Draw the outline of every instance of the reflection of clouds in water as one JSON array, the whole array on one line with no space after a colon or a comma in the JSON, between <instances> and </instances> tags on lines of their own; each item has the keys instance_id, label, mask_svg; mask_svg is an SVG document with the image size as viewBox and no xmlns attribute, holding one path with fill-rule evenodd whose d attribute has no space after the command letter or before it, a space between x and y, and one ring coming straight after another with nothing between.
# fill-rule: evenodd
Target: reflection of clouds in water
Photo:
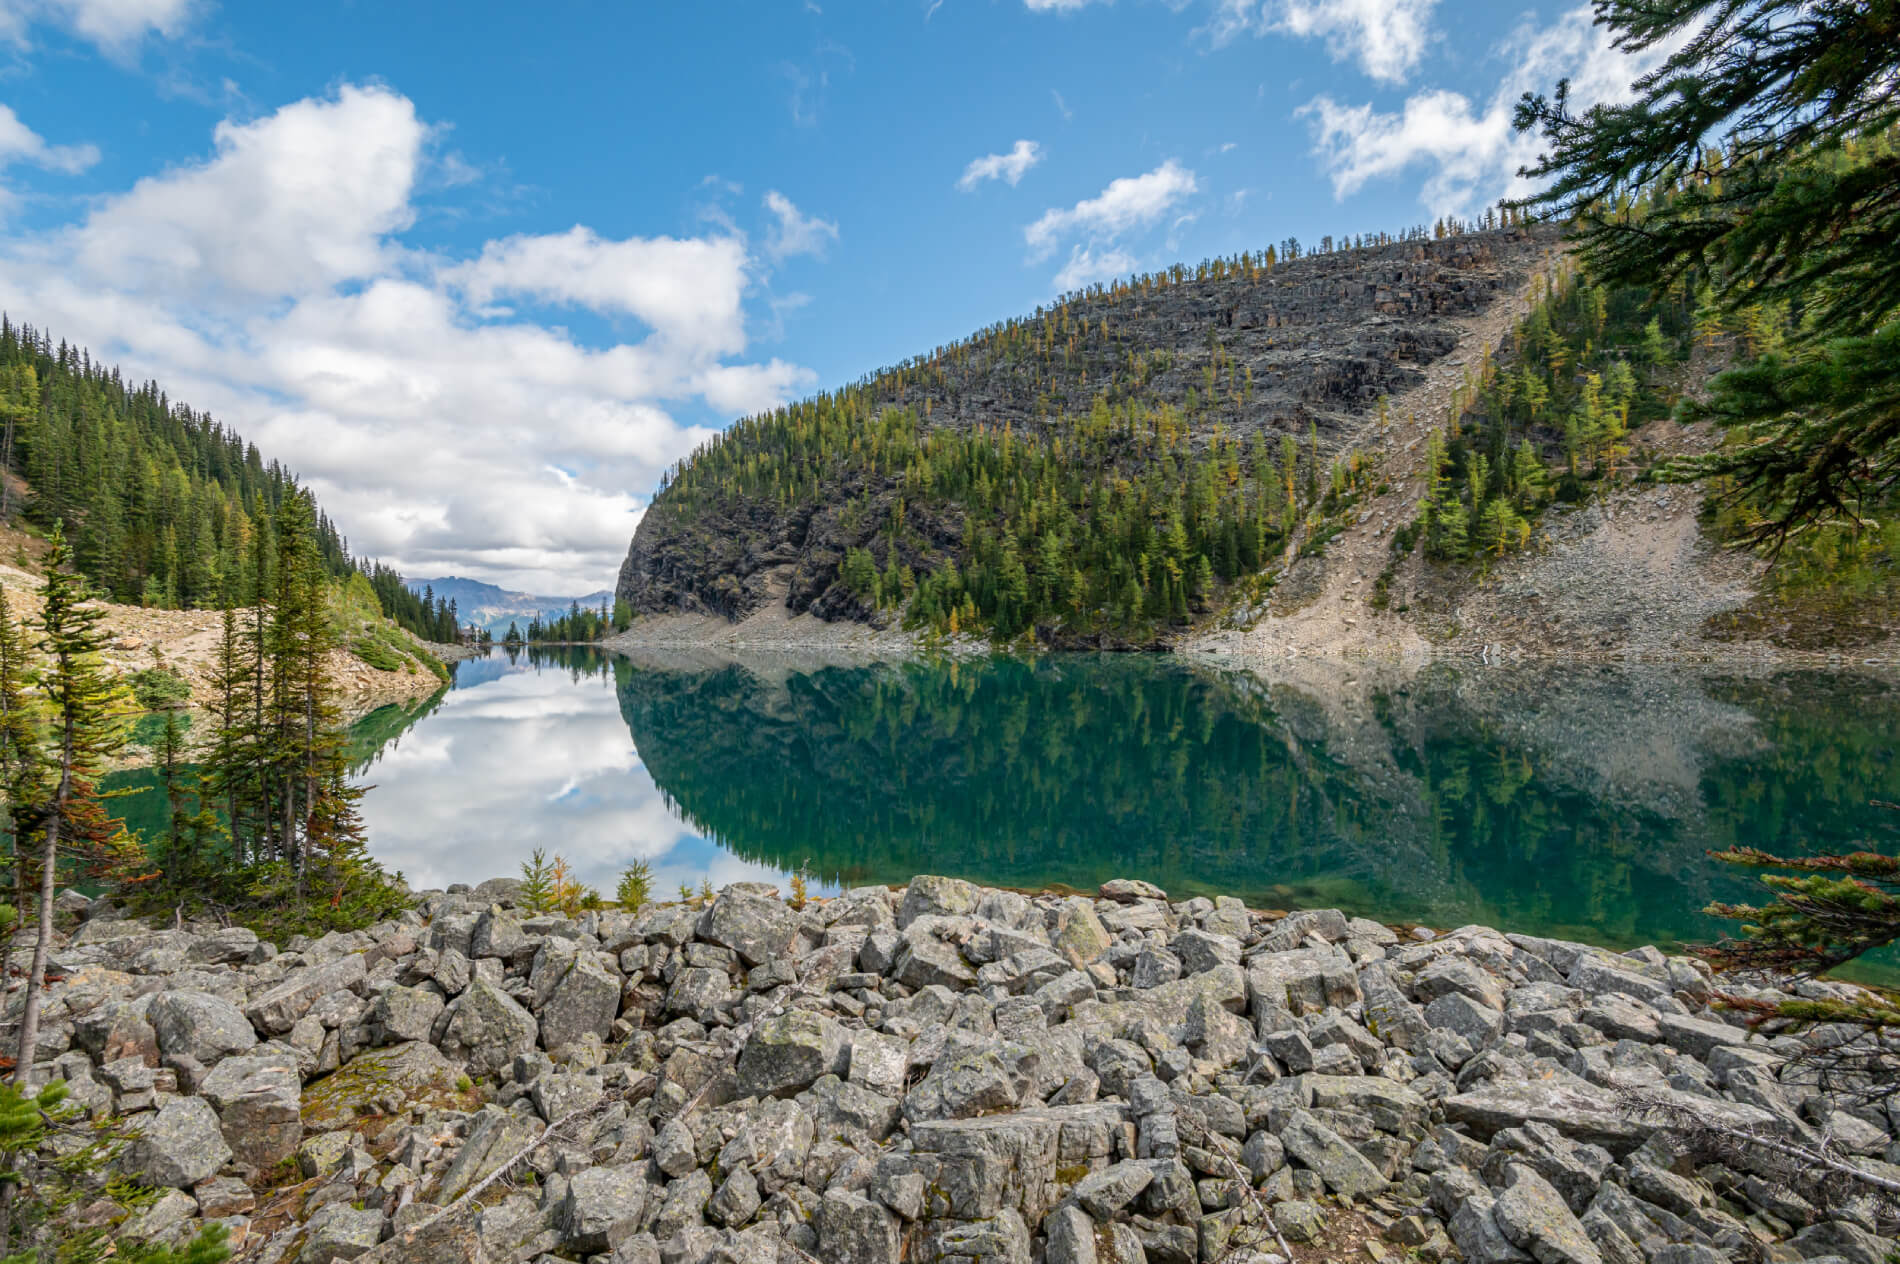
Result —
<instances>
[{"instance_id":1,"label":"reflection of clouds in water","mask_svg":"<svg viewBox=\"0 0 1900 1264\"><path fill-rule=\"evenodd\" d=\"M576 683L565 668L534 669L525 663L495 674L490 660L481 672L458 671L457 684L438 709L376 758L358 780L377 787L361 801L372 853L420 888L517 874L521 863L536 846L566 858L579 878L610 896L624 865L644 859L653 867L656 896L670 896L682 882L780 881L779 870L741 860L697 835L667 807L640 760L620 713L610 677L584 677Z\"/></svg>"}]
</instances>

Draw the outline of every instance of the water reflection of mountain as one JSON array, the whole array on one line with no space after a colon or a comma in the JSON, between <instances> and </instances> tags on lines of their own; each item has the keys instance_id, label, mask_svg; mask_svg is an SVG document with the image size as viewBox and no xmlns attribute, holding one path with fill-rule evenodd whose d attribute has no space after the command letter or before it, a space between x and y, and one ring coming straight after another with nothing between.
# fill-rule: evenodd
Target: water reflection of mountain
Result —
<instances>
[{"instance_id":1,"label":"water reflection of mountain","mask_svg":"<svg viewBox=\"0 0 1900 1264\"><path fill-rule=\"evenodd\" d=\"M1394 920L1477 921L1620 942L1666 941L1711 931L1696 911L1714 895L1741 895L1747 888L1703 853L1735 841L1790 848L1838 846L1887 826L1869 800L1900 798L1900 776L1890 755L1900 704L1886 684L1818 673L1736 678L1620 668L1466 672L1437 668L1408 677L1309 665L1265 675L1159 657L1125 656L826 666L765 659L743 663L646 656L616 676L621 711L653 780L691 824L743 856L845 882L901 882L920 871L956 873L1000 884L1090 886L1110 876L1146 876L1174 892L1234 893L1257 905L1334 903Z\"/></svg>"}]
</instances>

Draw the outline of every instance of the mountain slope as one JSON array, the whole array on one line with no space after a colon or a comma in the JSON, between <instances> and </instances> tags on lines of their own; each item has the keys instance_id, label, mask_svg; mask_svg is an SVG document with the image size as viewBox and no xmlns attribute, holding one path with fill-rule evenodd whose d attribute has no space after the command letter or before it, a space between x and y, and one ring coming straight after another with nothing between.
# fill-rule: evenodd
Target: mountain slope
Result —
<instances>
[{"instance_id":1,"label":"mountain slope","mask_svg":"<svg viewBox=\"0 0 1900 1264\"><path fill-rule=\"evenodd\" d=\"M504 589L496 585L468 578L449 576L433 579L407 579L407 588L419 596L431 591L436 599L454 601L460 621L465 626L471 623L500 635L512 621L524 628L532 618L548 619L567 614L573 604L596 610L604 601L611 607L614 592L604 589L576 597L540 595Z\"/></svg>"},{"instance_id":2,"label":"mountain slope","mask_svg":"<svg viewBox=\"0 0 1900 1264\"><path fill-rule=\"evenodd\" d=\"M880 373L852 387L740 423L681 465L642 518L615 590L638 614L714 614L735 621L774 607L824 618L1014 636L1029 631L1049 645L1147 644L1260 589L1257 577L1290 547L1311 539L1370 489L1351 449L1379 426L1380 401L1420 385L1426 369L1458 349L1467 322L1503 298L1517 296L1557 242L1551 230L1510 229L1365 246L1273 264L1250 255L1096 289Z\"/></svg>"}]
</instances>

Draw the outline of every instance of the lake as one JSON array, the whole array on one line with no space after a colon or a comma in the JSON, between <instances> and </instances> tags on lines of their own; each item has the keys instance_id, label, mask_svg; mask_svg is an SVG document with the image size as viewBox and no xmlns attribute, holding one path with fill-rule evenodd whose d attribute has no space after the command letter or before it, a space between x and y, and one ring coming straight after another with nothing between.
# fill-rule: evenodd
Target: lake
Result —
<instances>
[{"instance_id":1,"label":"lake","mask_svg":"<svg viewBox=\"0 0 1900 1264\"><path fill-rule=\"evenodd\" d=\"M814 891L940 873L1006 886L1091 888L1113 876L1149 879L1175 896L1233 894L1255 907L1333 906L1382 920L1450 927L1473 922L1618 946L1710 939L1722 925L1699 912L1712 899L1752 899L1754 882L1706 854L1739 843L1788 852L1894 847L1900 815L1876 804L1900 800L1900 690L1888 678L1816 671L1723 671L1634 666L1432 667L1416 672L1299 659L1254 670L1163 655L1068 655L866 665L779 654L746 660L658 650L625 657L578 649L494 653L458 666L453 687L414 713L386 707L354 728L371 851L419 887L513 875L534 846L560 856L609 897L622 866L646 859L663 897L681 885L811 874Z\"/></svg>"}]
</instances>

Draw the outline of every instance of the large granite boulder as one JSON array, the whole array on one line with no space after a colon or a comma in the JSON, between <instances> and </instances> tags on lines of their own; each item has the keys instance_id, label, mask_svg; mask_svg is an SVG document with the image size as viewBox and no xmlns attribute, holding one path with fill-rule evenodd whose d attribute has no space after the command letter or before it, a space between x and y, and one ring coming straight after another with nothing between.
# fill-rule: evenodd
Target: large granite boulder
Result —
<instances>
[{"instance_id":1,"label":"large granite boulder","mask_svg":"<svg viewBox=\"0 0 1900 1264\"><path fill-rule=\"evenodd\" d=\"M696 932L699 939L731 949L749 966L757 966L785 955L798 932L799 916L778 899L775 891L752 884L733 884L720 893L700 918Z\"/></svg>"},{"instance_id":2,"label":"large granite boulder","mask_svg":"<svg viewBox=\"0 0 1900 1264\"><path fill-rule=\"evenodd\" d=\"M146 1185L182 1189L192 1187L216 1174L232 1156L213 1106L200 1097L179 1097L133 1123L135 1134L120 1160L125 1173Z\"/></svg>"},{"instance_id":3,"label":"large granite boulder","mask_svg":"<svg viewBox=\"0 0 1900 1264\"><path fill-rule=\"evenodd\" d=\"M842 1074L848 1070L846 1032L837 1022L806 1010L794 1010L759 1021L738 1059L737 1074L741 1093L748 1096L789 1096L802 1092L826 1074Z\"/></svg>"},{"instance_id":4,"label":"large granite boulder","mask_svg":"<svg viewBox=\"0 0 1900 1264\"><path fill-rule=\"evenodd\" d=\"M152 997L146 1016L153 1029L162 1057L187 1056L208 1067L230 1054L244 1053L259 1042L250 1020L230 1001L207 993L190 991L165 991Z\"/></svg>"},{"instance_id":5,"label":"large granite boulder","mask_svg":"<svg viewBox=\"0 0 1900 1264\"><path fill-rule=\"evenodd\" d=\"M473 1075L494 1075L510 1064L516 1055L534 1050L540 1029L536 1019L501 989L484 980L476 978L446 1009L443 1016L444 1023L438 1043L445 1056L464 1063Z\"/></svg>"},{"instance_id":6,"label":"large granite boulder","mask_svg":"<svg viewBox=\"0 0 1900 1264\"><path fill-rule=\"evenodd\" d=\"M606 1038L617 1015L621 992L621 981L590 954L580 953L551 988L539 1012L539 1033L542 1044L550 1052L557 1052L587 1036Z\"/></svg>"},{"instance_id":7,"label":"large granite boulder","mask_svg":"<svg viewBox=\"0 0 1900 1264\"><path fill-rule=\"evenodd\" d=\"M308 1131L321 1132L351 1128L361 1120L403 1115L413 1109L468 1110L479 1103L479 1095L465 1075L432 1045L425 1042L410 1043L364 1051L336 1071L309 1084L302 1094L301 1118Z\"/></svg>"},{"instance_id":8,"label":"large granite boulder","mask_svg":"<svg viewBox=\"0 0 1900 1264\"><path fill-rule=\"evenodd\" d=\"M297 969L275 986L253 1000L245 1009L245 1015L256 1029L268 1036L285 1035L320 999L338 992L358 989L366 976L361 953L352 953L327 962Z\"/></svg>"},{"instance_id":9,"label":"large granite boulder","mask_svg":"<svg viewBox=\"0 0 1900 1264\"><path fill-rule=\"evenodd\" d=\"M560 1203L557 1219L565 1248L580 1253L612 1252L637 1230L646 1210L649 1189L646 1176L638 1166L594 1168L577 1173L569 1183L567 1193Z\"/></svg>"},{"instance_id":10,"label":"large granite boulder","mask_svg":"<svg viewBox=\"0 0 1900 1264\"><path fill-rule=\"evenodd\" d=\"M200 1087L200 1096L216 1110L224 1139L239 1162L263 1171L294 1155L303 1136L299 1077L295 1058L283 1053L227 1057L208 1073Z\"/></svg>"}]
</instances>

